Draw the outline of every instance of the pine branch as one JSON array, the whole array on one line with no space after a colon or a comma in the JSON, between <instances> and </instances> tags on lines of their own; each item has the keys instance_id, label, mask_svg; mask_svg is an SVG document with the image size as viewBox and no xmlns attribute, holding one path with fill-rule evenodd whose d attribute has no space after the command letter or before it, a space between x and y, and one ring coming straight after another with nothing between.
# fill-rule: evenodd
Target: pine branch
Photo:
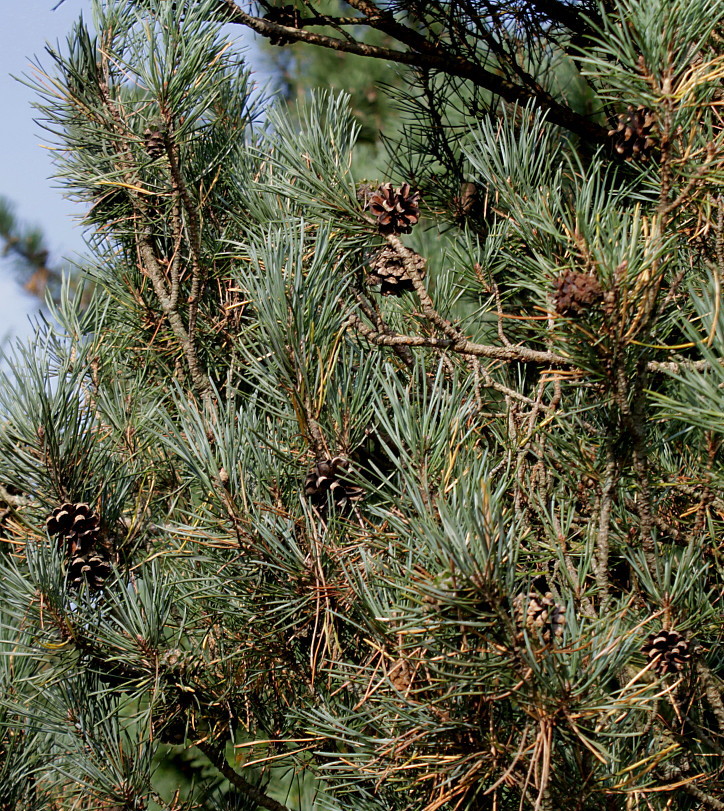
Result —
<instances>
[{"instance_id":1,"label":"pine branch","mask_svg":"<svg viewBox=\"0 0 724 811\"><path fill-rule=\"evenodd\" d=\"M606 613L610 599L609 558L609 535L615 488L618 482L617 465L611 446L614 437L608 436L607 460L604 477L599 513L597 537L596 574L597 585L601 594L601 613Z\"/></svg>"},{"instance_id":2,"label":"pine branch","mask_svg":"<svg viewBox=\"0 0 724 811\"><path fill-rule=\"evenodd\" d=\"M143 263L143 267L150 280L162 309L184 353L190 375L197 392L205 398L208 396L210 384L205 371L202 366L193 337L187 329L178 307L178 288L168 288L162 268L155 254L150 226L145 226L139 234L138 239L139 252Z\"/></svg>"},{"instance_id":3,"label":"pine branch","mask_svg":"<svg viewBox=\"0 0 724 811\"><path fill-rule=\"evenodd\" d=\"M225 754L222 748L206 740L195 744L208 758L211 762L228 781L261 807L273 811L289 811L291 810L267 795L245 779L229 765Z\"/></svg>"},{"instance_id":4,"label":"pine branch","mask_svg":"<svg viewBox=\"0 0 724 811\"><path fill-rule=\"evenodd\" d=\"M683 772L673 764L666 764L661 770L664 774L667 780L674 779L678 781L686 793L695 798L706 808L712 811L724 811L724 802L720 800L704 791L694 784L692 779L687 778Z\"/></svg>"},{"instance_id":5,"label":"pine branch","mask_svg":"<svg viewBox=\"0 0 724 811\"><path fill-rule=\"evenodd\" d=\"M30 276L24 284L25 289L32 294L42 299L49 283L59 284L59 273L48 265L49 253L40 234L32 229L24 228L16 219L11 204L6 200L0 197L0 239L5 243L1 255L12 255L21 261L24 271L29 272Z\"/></svg>"},{"instance_id":6,"label":"pine branch","mask_svg":"<svg viewBox=\"0 0 724 811\"><path fill-rule=\"evenodd\" d=\"M571 360L553 353L539 351L520 346L500 347L475 343L465 338L439 338L381 333L365 326L359 318L351 317L350 324L372 343L382 346L397 347L403 346L412 347L426 347L453 351L459 354L508 361L527 363L539 363L549 365L572 365Z\"/></svg>"},{"instance_id":7,"label":"pine branch","mask_svg":"<svg viewBox=\"0 0 724 811\"><path fill-rule=\"evenodd\" d=\"M283 36L287 40L303 42L338 51L376 58L440 72L470 81L477 86L499 96L509 103L523 105L532 102L537 108L547 112L549 121L577 135L592 144L601 143L607 138L607 129L591 121L558 102L546 91L540 88L516 84L488 71L460 55L450 52L439 42L434 43L412 29L395 21L393 17L369 2L350 3L366 15L371 26L408 46L409 50L402 51L375 46L363 42L344 40L278 24L246 13L232 0L220 0L228 9L230 22L244 25L268 38Z\"/></svg>"}]
</instances>

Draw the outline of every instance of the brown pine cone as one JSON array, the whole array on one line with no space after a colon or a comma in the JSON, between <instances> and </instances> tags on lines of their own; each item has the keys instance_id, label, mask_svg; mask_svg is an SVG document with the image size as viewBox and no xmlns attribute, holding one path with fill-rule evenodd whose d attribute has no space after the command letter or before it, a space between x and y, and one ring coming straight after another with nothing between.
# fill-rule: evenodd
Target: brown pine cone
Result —
<instances>
[{"instance_id":1,"label":"brown pine cone","mask_svg":"<svg viewBox=\"0 0 724 811\"><path fill-rule=\"evenodd\" d=\"M549 643L562 636L565 623L565 607L556 603L551 593L547 591L544 595L534 592L517 595L513 601L514 610L518 624L526 627L529 631L540 633L545 643Z\"/></svg>"},{"instance_id":2,"label":"brown pine cone","mask_svg":"<svg viewBox=\"0 0 724 811\"><path fill-rule=\"evenodd\" d=\"M144 144L147 154L154 160L160 157L166 153L165 137L162 129L147 127L143 133L144 139Z\"/></svg>"},{"instance_id":3,"label":"brown pine cone","mask_svg":"<svg viewBox=\"0 0 724 811\"><path fill-rule=\"evenodd\" d=\"M85 581L91 590L97 591L103 587L106 579L111 571L111 566L104 553L90 552L75 556L71 561L68 568L67 577L69 584L73 587L79 588Z\"/></svg>"},{"instance_id":4,"label":"brown pine cone","mask_svg":"<svg viewBox=\"0 0 724 811\"><path fill-rule=\"evenodd\" d=\"M684 665L691 657L688 641L677 631L663 629L660 631L651 633L640 650L647 658L649 662L654 662L653 669L661 675L678 672L682 669Z\"/></svg>"},{"instance_id":5,"label":"brown pine cone","mask_svg":"<svg viewBox=\"0 0 724 811\"><path fill-rule=\"evenodd\" d=\"M305 481L305 494L315 506L321 509L327 506L329 494L334 505L338 508L346 507L349 503L361 499L364 493L362 488L355 485L345 478L349 465L348 461L343 457L337 456L330 459L318 460L310 470Z\"/></svg>"},{"instance_id":6,"label":"brown pine cone","mask_svg":"<svg viewBox=\"0 0 724 811\"><path fill-rule=\"evenodd\" d=\"M654 152L656 145L656 121L654 112L650 108L629 106L626 113L618 115L612 124L612 128L608 132L614 150L626 160L637 159L643 161L648 160Z\"/></svg>"},{"instance_id":7,"label":"brown pine cone","mask_svg":"<svg viewBox=\"0 0 724 811\"><path fill-rule=\"evenodd\" d=\"M264 15L263 19L277 24L292 28L301 29L302 25L300 12L292 4L288 4L280 8L272 8ZM270 44L278 46L283 46L293 41L293 40L283 34L273 34L268 37Z\"/></svg>"},{"instance_id":8,"label":"brown pine cone","mask_svg":"<svg viewBox=\"0 0 724 811\"><path fill-rule=\"evenodd\" d=\"M564 316L578 316L586 310L603 300L603 291L600 284L596 278L589 274L566 270L559 275L553 282L555 290L553 297L556 312Z\"/></svg>"},{"instance_id":9,"label":"brown pine cone","mask_svg":"<svg viewBox=\"0 0 724 811\"><path fill-rule=\"evenodd\" d=\"M77 552L88 552L100 538L100 520L98 515L92 511L91 507L85 503L64 503L53 512L46 520L46 529L49 535L59 535L59 543L66 543L69 555L73 555Z\"/></svg>"},{"instance_id":10,"label":"brown pine cone","mask_svg":"<svg viewBox=\"0 0 724 811\"><path fill-rule=\"evenodd\" d=\"M406 266L404 258L394 246L386 246L373 256L369 265L369 272L366 277L367 284L372 285L381 284L380 294L385 295L394 295L398 296L407 291L413 291L414 287L411 277ZM425 275L425 259L417 253L410 251L409 261L413 263L415 269L422 279Z\"/></svg>"},{"instance_id":11,"label":"brown pine cone","mask_svg":"<svg viewBox=\"0 0 724 811\"><path fill-rule=\"evenodd\" d=\"M390 182L382 185L368 196L365 208L376 217L380 233L385 234L397 234L410 233L413 226L417 224L420 215L419 206L419 192L412 192L409 184L405 183L395 190Z\"/></svg>"}]
</instances>

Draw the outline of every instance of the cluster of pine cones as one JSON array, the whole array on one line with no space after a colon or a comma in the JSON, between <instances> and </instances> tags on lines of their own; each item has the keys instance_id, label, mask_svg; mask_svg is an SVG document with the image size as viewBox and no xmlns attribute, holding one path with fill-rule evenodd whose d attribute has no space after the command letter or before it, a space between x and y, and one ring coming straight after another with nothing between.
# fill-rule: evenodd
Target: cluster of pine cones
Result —
<instances>
[{"instance_id":1,"label":"cluster of pine cones","mask_svg":"<svg viewBox=\"0 0 724 811\"><path fill-rule=\"evenodd\" d=\"M46 528L49 536L58 536L58 542L65 551L67 563L67 580L72 587L79 588L85 583L92 590L100 590L111 570L107 552L100 539L100 517L85 503L63 503L46 518Z\"/></svg>"},{"instance_id":2,"label":"cluster of pine cones","mask_svg":"<svg viewBox=\"0 0 724 811\"><path fill-rule=\"evenodd\" d=\"M409 233L418 222L420 217L420 196L418 191L413 192L408 182L395 189L391 183L385 183L375 188L363 183L358 190L358 197L365 208L375 218L380 235L396 235ZM398 296L415 289L410 273L410 269L424 279L425 273L425 258L407 248L404 254L393 244L385 246L374 253L369 261L369 268L366 279L368 285L380 285L380 294Z\"/></svg>"}]
</instances>

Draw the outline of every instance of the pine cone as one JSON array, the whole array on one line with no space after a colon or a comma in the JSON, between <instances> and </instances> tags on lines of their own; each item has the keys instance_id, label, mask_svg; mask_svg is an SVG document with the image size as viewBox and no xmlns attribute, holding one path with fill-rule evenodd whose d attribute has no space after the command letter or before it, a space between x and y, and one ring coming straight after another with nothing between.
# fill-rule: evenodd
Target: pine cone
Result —
<instances>
[{"instance_id":1,"label":"pine cone","mask_svg":"<svg viewBox=\"0 0 724 811\"><path fill-rule=\"evenodd\" d=\"M166 153L166 145L164 133L161 129L148 127L144 132L144 144L147 154L154 160L160 157Z\"/></svg>"},{"instance_id":2,"label":"pine cone","mask_svg":"<svg viewBox=\"0 0 724 811\"><path fill-rule=\"evenodd\" d=\"M397 189L393 189L392 183L386 183L370 194L365 207L376 217L380 233L385 234L396 234L409 233L419 220L419 192L412 193L410 185L405 183Z\"/></svg>"},{"instance_id":3,"label":"pine cone","mask_svg":"<svg viewBox=\"0 0 724 811\"><path fill-rule=\"evenodd\" d=\"M597 279L593 275L567 270L559 275L554 281L555 292L553 298L556 312L565 316L576 316L603 300L603 291Z\"/></svg>"},{"instance_id":4,"label":"pine cone","mask_svg":"<svg viewBox=\"0 0 724 811\"><path fill-rule=\"evenodd\" d=\"M302 27L300 12L291 3L280 8L272 8L264 15L263 19L287 27L301 29ZM288 44L293 40L283 34L273 34L269 36L269 44L280 46Z\"/></svg>"},{"instance_id":5,"label":"pine cone","mask_svg":"<svg viewBox=\"0 0 724 811\"><path fill-rule=\"evenodd\" d=\"M614 150L626 160L636 159L644 161L650 158L656 146L656 121L654 112L650 108L629 106L626 113L618 115L613 124L614 128L608 131Z\"/></svg>"},{"instance_id":6,"label":"pine cone","mask_svg":"<svg viewBox=\"0 0 724 811\"><path fill-rule=\"evenodd\" d=\"M364 207L362 208L367 209L369 199L378 189L367 181L363 181L356 187L356 196L359 203Z\"/></svg>"},{"instance_id":7,"label":"pine cone","mask_svg":"<svg viewBox=\"0 0 724 811\"><path fill-rule=\"evenodd\" d=\"M111 570L110 564L104 553L89 552L85 554L79 554L72 559L68 568L67 578L72 587L80 587L85 581L91 590L98 590L102 588Z\"/></svg>"},{"instance_id":8,"label":"pine cone","mask_svg":"<svg viewBox=\"0 0 724 811\"><path fill-rule=\"evenodd\" d=\"M305 481L305 495L319 508L326 507L329 493L336 507L343 508L351 502L361 499L364 492L362 488L351 483L345 478L348 468L348 461L339 455L333 458L318 461L310 470Z\"/></svg>"},{"instance_id":9,"label":"pine cone","mask_svg":"<svg viewBox=\"0 0 724 811\"><path fill-rule=\"evenodd\" d=\"M53 512L46 520L46 528L49 535L58 535L61 543L66 542L69 555L74 555L78 552L88 552L100 538L100 520L87 503L64 503Z\"/></svg>"},{"instance_id":10,"label":"pine cone","mask_svg":"<svg viewBox=\"0 0 724 811\"><path fill-rule=\"evenodd\" d=\"M551 593L547 592L543 595L533 592L522 594L515 597L513 603L517 621L519 625L524 626L530 631L539 633L547 644L562 636L565 623L565 607L556 603Z\"/></svg>"},{"instance_id":11,"label":"pine cone","mask_svg":"<svg viewBox=\"0 0 724 811\"><path fill-rule=\"evenodd\" d=\"M369 265L370 270L366 278L367 285L381 285L380 294L400 296L403 292L414 290L414 286L405 263L405 259L394 246L386 246L373 256ZM420 277L425 278L425 259L420 255L411 251L408 261L412 263Z\"/></svg>"},{"instance_id":12,"label":"pine cone","mask_svg":"<svg viewBox=\"0 0 724 811\"><path fill-rule=\"evenodd\" d=\"M669 673L679 672L691 656L689 648L689 642L680 634L676 631L663 629L658 632L651 633L640 650L647 658L649 662L654 662L654 670L663 676Z\"/></svg>"}]
</instances>

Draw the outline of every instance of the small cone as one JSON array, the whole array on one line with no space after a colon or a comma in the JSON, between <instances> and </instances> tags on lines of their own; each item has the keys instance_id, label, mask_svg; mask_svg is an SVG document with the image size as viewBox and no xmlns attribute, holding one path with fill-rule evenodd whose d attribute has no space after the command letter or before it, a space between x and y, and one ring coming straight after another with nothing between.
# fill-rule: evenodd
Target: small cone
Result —
<instances>
[{"instance_id":1,"label":"small cone","mask_svg":"<svg viewBox=\"0 0 724 811\"><path fill-rule=\"evenodd\" d=\"M162 156L166 153L166 146L165 137L163 131L157 128L148 127L144 132L144 144L147 154L154 160Z\"/></svg>"},{"instance_id":2,"label":"small cone","mask_svg":"<svg viewBox=\"0 0 724 811\"><path fill-rule=\"evenodd\" d=\"M482 209L480 191L477 184L467 181L461 183L459 195L455 196L453 200L453 206L457 220L463 220L469 217L474 217L479 215Z\"/></svg>"},{"instance_id":3,"label":"small cone","mask_svg":"<svg viewBox=\"0 0 724 811\"><path fill-rule=\"evenodd\" d=\"M409 184L405 183L395 190L390 182L382 185L368 196L365 208L376 218L380 233L385 234L397 234L410 233L413 226L417 224L420 215L419 206L419 192L412 192Z\"/></svg>"},{"instance_id":4,"label":"small cone","mask_svg":"<svg viewBox=\"0 0 724 811\"><path fill-rule=\"evenodd\" d=\"M573 317L581 314L603 300L603 291L597 279L589 274L566 270L559 275L554 281L555 291L553 297L556 312L564 316Z\"/></svg>"},{"instance_id":5,"label":"small cone","mask_svg":"<svg viewBox=\"0 0 724 811\"><path fill-rule=\"evenodd\" d=\"M369 265L369 271L366 277L367 285L381 285L380 294L385 295L393 295L400 296L403 292L414 291L414 286L404 258L394 246L386 246L374 255ZM406 261L411 262L421 278L425 277L425 259L417 253L410 252L413 256Z\"/></svg>"},{"instance_id":6,"label":"small cone","mask_svg":"<svg viewBox=\"0 0 724 811\"><path fill-rule=\"evenodd\" d=\"M516 618L519 625L524 626L530 631L540 634L546 643L550 643L562 636L565 623L565 607L556 603L551 593L547 592L543 595L533 592L518 595L513 602Z\"/></svg>"},{"instance_id":7,"label":"small cone","mask_svg":"<svg viewBox=\"0 0 724 811\"><path fill-rule=\"evenodd\" d=\"M310 469L305 481L305 494L315 506L321 509L327 506L329 496L336 507L343 508L351 502L361 499L364 492L362 488L353 484L345 478L349 465L345 457L337 456L333 458L320 460Z\"/></svg>"},{"instance_id":8,"label":"small cone","mask_svg":"<svg viewBox=\"0 0 724 811\"><path fill-rule=\"evenodd\" d=\"M629 106L626 113L618 115L614 122L613 128L608 131L614 150L626 160L637 159L643 161L648 160L654 152L656 145L656 121L654 112L650 108Z\"/></svg>"},{"instance_id":9,"label":"small cone","mask_svg":"<svg viewBox=\"0 0 724 811\"><path fill-rule=\"evenodd\" d=\"M72 587L80 588L85 581L91 590L97 591L103 587L106 579L111 571L111 565L103 553L91 552L73 558L68 568L67 579Z\"/></svg>"},{"instance_id":10,"label":"small cone","mask_svg":"<svg viewBox=\"0 0 724 811\"><path fill-rule=\"evenodd\" d=\"M60 543L66 544L69 554L73 555L77 552L87 552L99 541L100 529L100 520L87 503L64 503L53 511L46 519L46 529L49 535L58 535Z\"/></svg>"},{"instance_id":11,"label":"small cone","mask_svg":"<svg viewBox=\"0 0 724 811\"><path fill-rule=\"evenodd\" d=\"M676 631L662 629L661 631L650 634L642 648L642 652L647 658L649 662L654 662L653 669L661 675L679 672L691 657L689 642L680 634Z\"/></svg>"}]
</instances>

